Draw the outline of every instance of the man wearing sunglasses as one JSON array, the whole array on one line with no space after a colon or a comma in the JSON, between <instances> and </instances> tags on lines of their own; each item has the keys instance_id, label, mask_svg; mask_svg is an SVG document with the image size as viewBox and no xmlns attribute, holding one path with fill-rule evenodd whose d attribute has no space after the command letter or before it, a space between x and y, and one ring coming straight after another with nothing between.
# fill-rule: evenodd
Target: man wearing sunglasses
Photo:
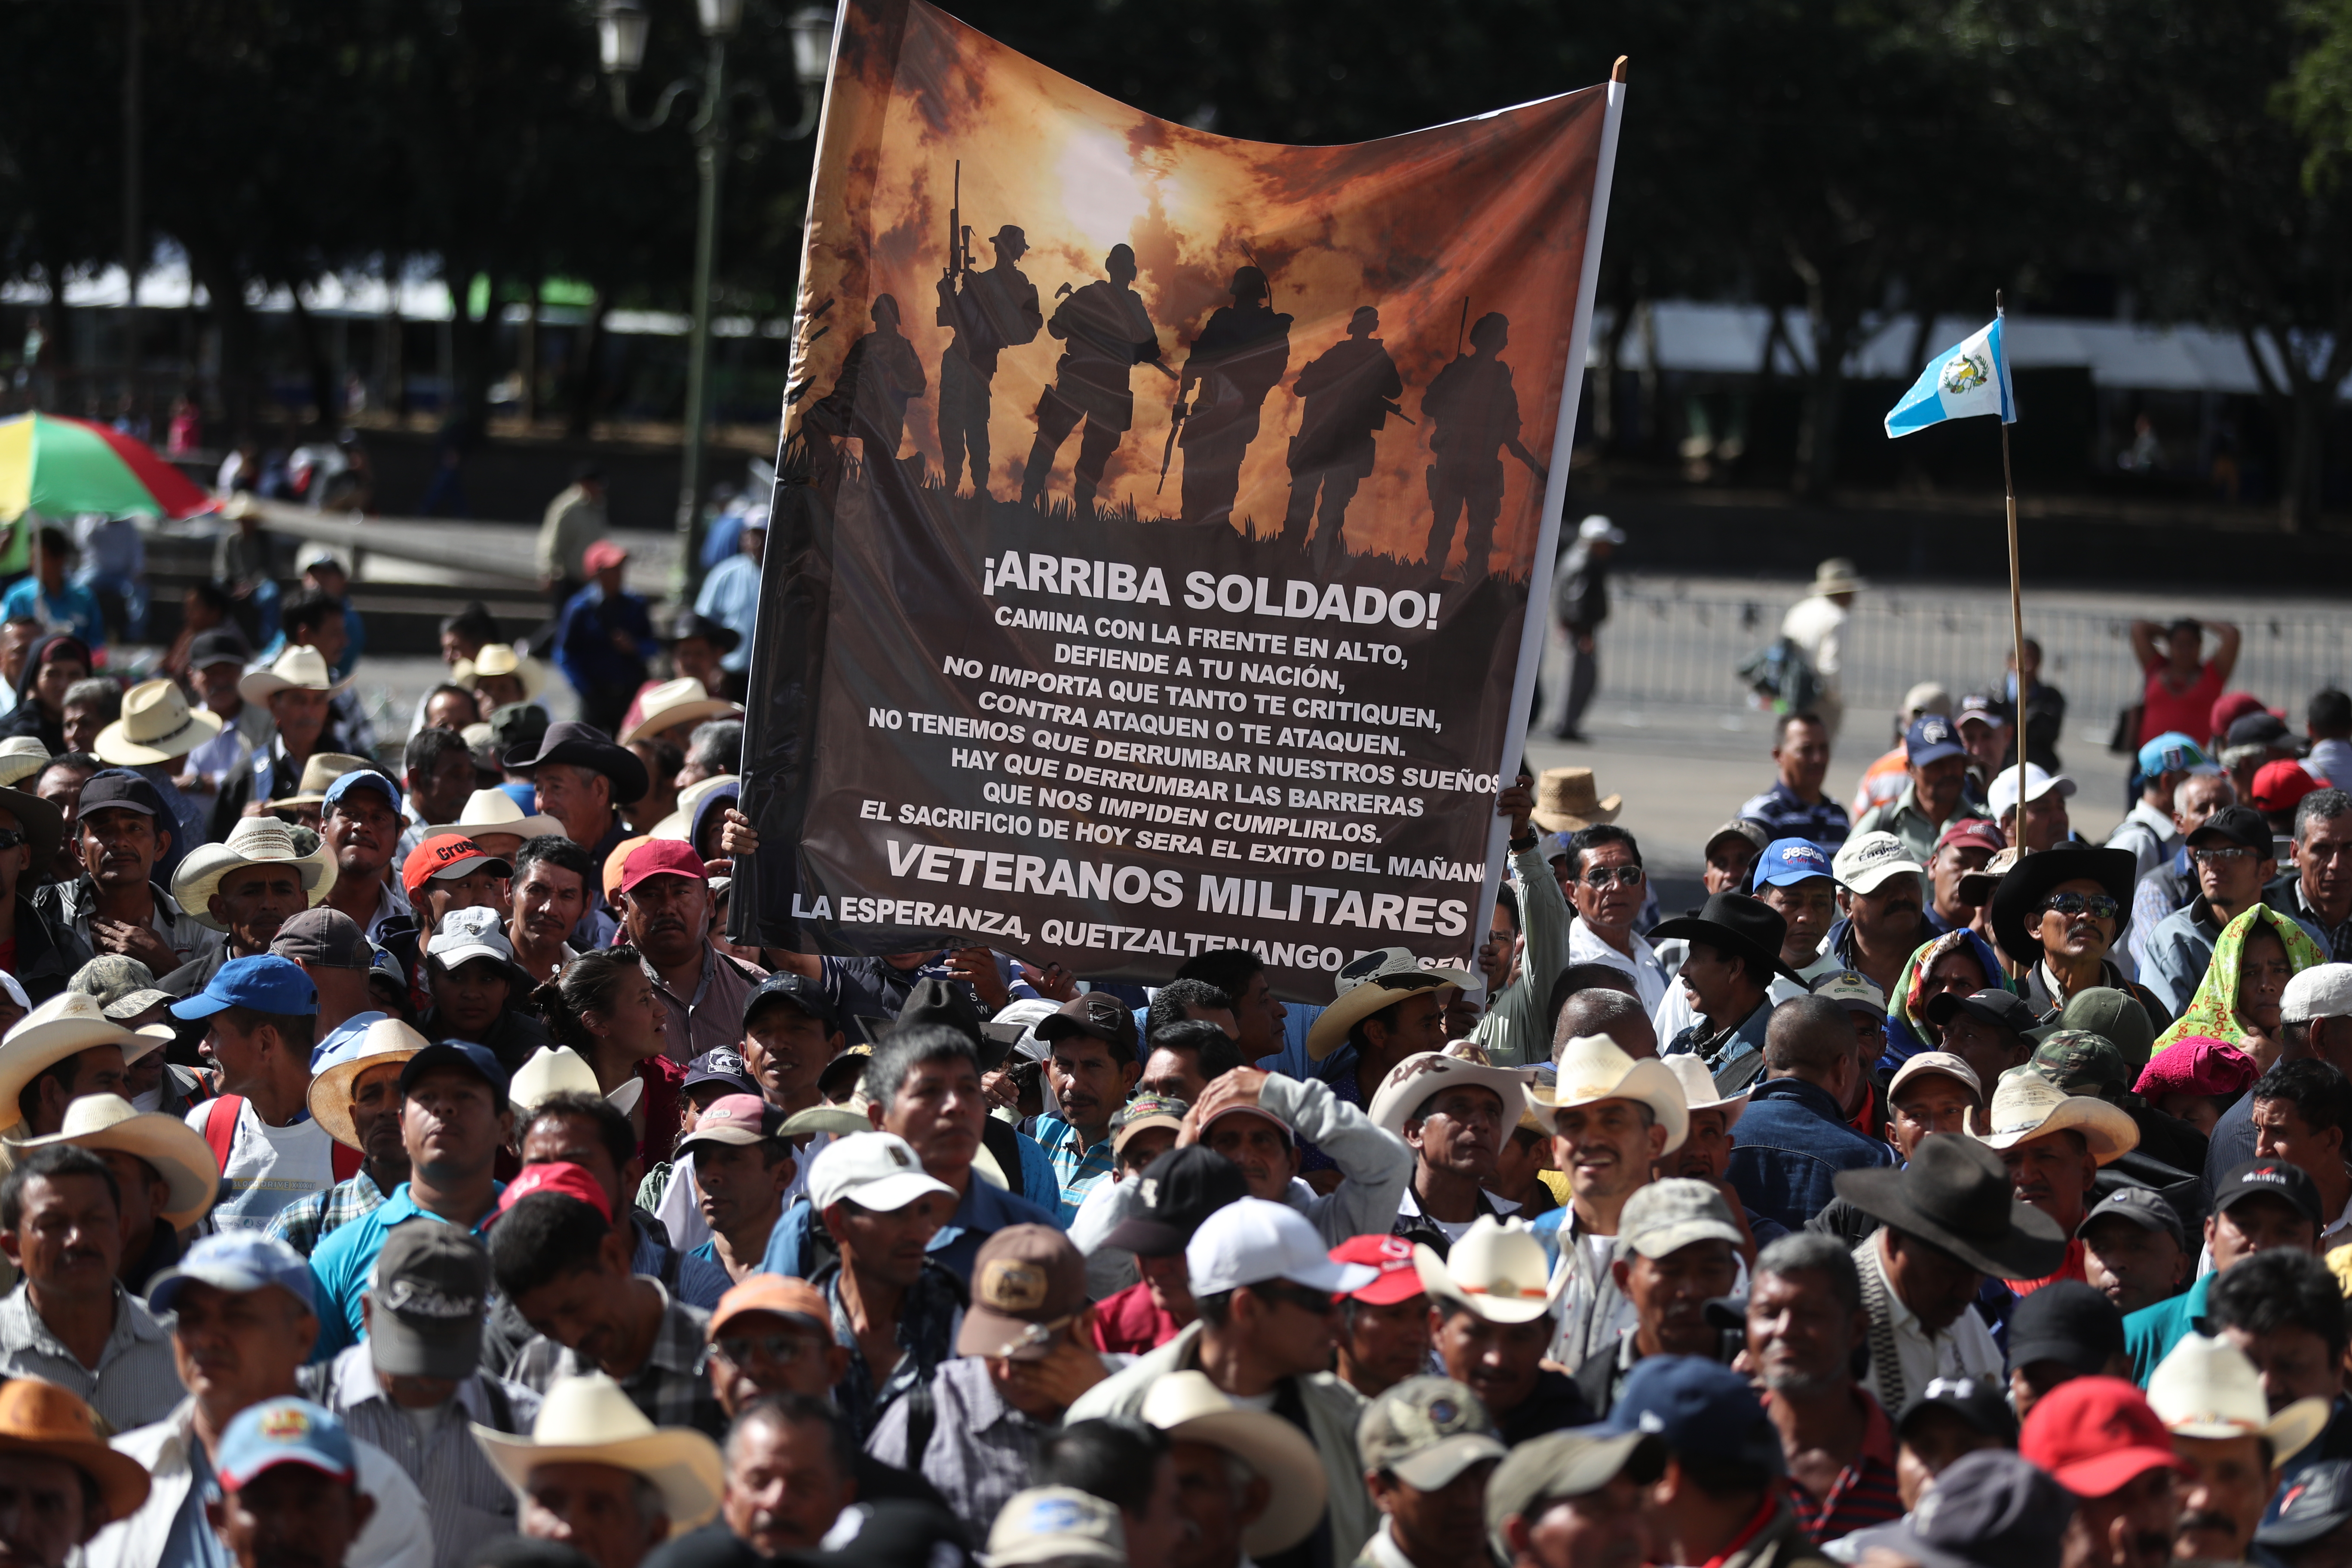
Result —
<instances>
[{"instance_id":1,"label":"man wearing sunglasses","mask_svg":"<svg viewBox=\"0 0 2352 1568\"><path fill-rule=\"evenodd\" d=\"M2023 856L2002 878L1990 899L1990 921L2000 947L2011 963L2023 968L2021 994L2042 1023L2054 1022L2068 1000L2082 991L2100 986L2122 990L2138 1001L2158 1032L2171 1022L2172 1014L2150 990L2127 978L2108 955L2123 933L2132 886L2133 858L2128 850L2063 846Z\"/></svg>"},{"instance_id":2,"label":"man wearing sunglasses","mask_svg":"<svg viewBox=\"0 0 2352 1568\"><path fill-rule=\"evenodd\" d=\"M2176 1012L2189 1001L2208 967L2222 928L2258 900L2276 869L2271 831L2260 813L2249 807L2231 806L2218 812L2188 837L2187 846L2198 892L2187 905L2168 916L2151 931L2140 973L2145 983L2166 1005Z\"/></svg>"},{"instance_id":3,"label":"man wearing sunglasses","mask_svg":"<svg viewBox=\"0 0 2352 1568\"><path fill-rule=\"evenodd\" d=\"M1647 898L1646 878L1638 844L1629 830L1600 823L1577 831L1570 839L1566 859L1576 917L1570 931L1569 963L1602 963L1631 974L1644 1013L1654 1016L1668 991L1668 977L1651 945L1633 931L1633 924Z\"/></svg>"}]
</instances>

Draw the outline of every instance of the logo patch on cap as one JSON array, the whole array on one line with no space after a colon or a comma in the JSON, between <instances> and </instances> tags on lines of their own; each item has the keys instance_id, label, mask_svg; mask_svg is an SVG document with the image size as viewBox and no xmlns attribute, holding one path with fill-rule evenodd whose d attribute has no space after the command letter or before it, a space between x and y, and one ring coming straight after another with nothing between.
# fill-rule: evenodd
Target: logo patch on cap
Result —
<instances>
[{"instance_id":1,"label":"logo patch on cap","mask_svg":"<svg viewBox=\"0 0 2352 1568\"><path fill-rule=\"evenodd\" d=\"M886 1152L894 1163L902 1168L910 1167L913 1163L907 1150L901 1146L895 1144L886 1146Z\"/></svg>"},{"instance_id":2,"label":"logo patch on cap","mask_svg":"<svg viewBox=\"0 0 2352 1568\"><path fill-rule=\"evenodd\" d=\"M1146 1176L1139 1179L1139 1196L1147 1210L1155 1210L1159 1207L1160 1193L1160 1184L1158 1179Z\"/></svg>"},{"instance_id":3,"label":"logo patch on cap","mask_svg":"<svg viewBox=\"0 0 2352 1568\"><path fill-rule=\"evenodd\" d=\"M483 1304L479 1300L453 1297L438 1289L404 1279L395 1279L381 1289L380 1295L383 1308L404 1314L447 1320L467 1320L480 1315Z\"/></svg>"},{"instance_id":4,"label":"logo patch on cap","mask_svg":"<svg viewBox=\"0 0 2352 1568\"><path fill-rule=\"evenodd\" d=\"M1450 1398L1442 1396L1432 1401L1426 1411L1432 1422L1441 1426L1452 1424L1460 1414L1460 1408Z\"/></svg>"},{"instance_id":5,"label":"logo patch on cap","mask_svg":"<svg viewBox=\"0 0 2352 1568\"><path fill-rule=\"evenodd\" d=\"M1034 1533L1048 1534L1066 1532L1079 1528L1084 1522L1084 1516L1078 1506L1070 1499L1055 1497L1038 1500L1031 1504L1024 1527Z\"/></svg>"},{"instance_id":6,"label":"logo patch on cap","mask_svg":"<svg viewBox=\"0 0 2352 1568\"><path fill-rule=\"evenodd\" d=\"M301 1441L310 1434L310 1423L307 1412L296 1405L287 1404L265 1412L258 1422L262 1436L274 1442L293 1443Z\"/></svg>"},{"instance_id":7,"label":"logo patch on cap","mask_svg":"<svg viewBox=\"0 0 2352 1568\"><path fill-rule=\"evenodd\" d=\"M978 1293L983 1304L1000 1310L1017 1312L1035 1310L1044 1304L1047 1291L1047 1279L1043 1269L1019 1259L1000 1258L992 1260L982 1271Z\"/></svg>"}]
</instances>

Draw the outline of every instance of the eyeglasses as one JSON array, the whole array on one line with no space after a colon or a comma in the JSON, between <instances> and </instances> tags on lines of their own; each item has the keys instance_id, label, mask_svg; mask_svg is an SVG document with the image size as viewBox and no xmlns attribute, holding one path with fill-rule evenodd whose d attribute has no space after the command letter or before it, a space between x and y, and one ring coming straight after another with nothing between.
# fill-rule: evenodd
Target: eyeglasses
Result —
<instances>
[{"instance_id":1,"label":"eyeglasses","mask_svg":"<svg viewBox=\"0 0 2352 1568\"><path fill-rule=\"evenodd\" d=\"M2191 858L2196 863L2203 865L2223 866L2255 858L2257 852L2252 848L2242 847L2199 848L2191 850Z\"/></svg>"},{"instance_id":2,"label":"eyeglasses","mask_svg":"<svg viewBox=\"0 0 2352 1568\"><path fill-rule=\"evenodd\" d=\"M708 1352L739 1368L750 1365L755 1356L779 1367L790 1367L812 1348L806 1336L792 1333L773 1333L759 1336L730 1336L712 1342Z\"/></svg>"},{"instance_id":3,"label":"eyeglasses","mask_svg":"<svg viewBox=\"0 0 2352 1568\"><path fill-rule=\"evenodd\" d=\"M1643 884L1646 873L1642 866L1631 864L1625 864L1613 867L1594 867L1588 869L1580 879L1584 886L1597 889L1607 888L1612 882L1623 887L1635 887Z\"/></svg>"},{"instance_id":4,"label":"eyeglasses","mask_svg":"<svg viewBox=\"0 0 2352 1568\"><path fill-rule=\"evenodd\" d=\"M2114 921L2119 912L2120 905L2115 898L2103 894L2087 895L2071 892L2061 892L2051 895L2042 905L2045 911L2071 916L2086 912L2096 919Z\"/></svg>"},{"instance_id":5,"label":"eyeglasses","mask_svg":"<svg viewBox=\"0 0 2352 1568\"><path fill-rule=\"evenodd\" d=\"M1338 1300L1332 1293L1282 1280L1257 1283L1250 1287L1255 1294L1268 1301L1294 1306L1318 1317L1329 1315L1337 1310Z\"/></svg>"}]
</instances>

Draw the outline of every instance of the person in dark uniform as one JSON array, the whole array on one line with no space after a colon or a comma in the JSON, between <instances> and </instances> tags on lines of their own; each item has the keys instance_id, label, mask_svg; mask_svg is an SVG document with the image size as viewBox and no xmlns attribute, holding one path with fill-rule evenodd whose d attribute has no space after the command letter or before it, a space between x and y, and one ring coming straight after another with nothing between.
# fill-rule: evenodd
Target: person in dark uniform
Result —
<instances>
[{"instance_id":1,"label":"person in dark uniform","mask_svg":"<svg viewBox=\"0 0 2352 1568\"><path fill-rule=\"evenodd\" d=\"M1380 326L1376 309L1362 305L1352 313L1344 340L1303 368L1292 389L1304 402L1298 432L1288 447L1292 486L1284 528L1284 543L1296 553L1307 551L1311 530L1316 574L1328 574L1342 543L1345 511L1362 479L1373 470L1375 437L1391 413L1402 414L1396 402L1404 387L1400 373L1381 340L1371 335ZM1317 528L1318 490L1320 526Z\"/></svg>"},{"instance_id":2,"label":"person in dark uniform","mask_svg":"<svg viewBox=\"0 0 2352 1568\"><path fill-rule=\"evenodd\" d=\"M1504 490L1503 450L1521 459L1540 480L1547 473L1519 440L1520 415L1510 369L1497 357L1508 342L1508 319L1496 311L1481 316L1468 331L1472 353L1456 357L1433 379L1423 396L1423 412L1434 426L1431 439L1434 459L1425 472L1433 513L1425 560L1431 572L1442 571L1450 552L1456 519L1466 515L1465 584L1474 583L1486 574Z\"/></svg>"},{"instance_id":3,"label":"person in dark uniform","mask_svg":"<svg viewBox=\"0 0 2352 1568\"><path fill-rule=\"evenodd\" d=\"M1291 316L1271 310L1269 283L1263 270L1251 264L1236 269L1229 289L1234 303L1215 310L1192 343L1176 392L1182 429L1178 442L1183 455L1181 510L1185 523L1229 521L1237 497L1240 468L1249 444L1258 433L1263 402L1287 368ZM1182 412L1184 398L1196 388L1190 412Z\"/></svg>"},{"instance_id":4,"label":"person in dark uniform","mask_svg":"<svg viewBox=\"0 0 2352 1568\"><path fill-rule=\"evenodd\" d=\"M1131 286L1139 270L1131 247L1116 245L1105 259L1106 279L1088 284L1066 299L1046 323L1046 331L1066 345L1055 367L1056 381L1044 391L1037 408L1038 429L1024 474L1023 504L1035 507L1040 502L1056 452L1082 419L1087 426L1073 472L1073 503L1079 517L1090 516L1105 468L1134 419L1130 374L1135 365L1150 363L1169 374L1146 306Z\"/></svg>"},{"instance_id":5,"label":"person in dark uniform","mask_svg":"<svg viewBox=\"0 0 2352 1568\"><path fill-rule=\"evenodd\" d=\"M832 391L812 410L812 419L827 435L858 437L870 476L885 461L896 458L904 436L906 403L926 391L927 378L912 344L900 331L901 313L894 295L877 294L869 309L875 329L860 337L848 352Z\"/></svg>"},{"instance_id":6,"label":"person in dark uniform","mask_svg":"<svg viewBox=\"0 0 2352 1568\"><path fill-rule=\"evenodd\" d=\"M1008 224L991 238L997 264L987 270L951 271L940 281L937 323L955 331L941 362L937 426L947 489L953 494L967 456L975 495L987 496L990 457L989 426L992 379L1002 349L1032 343L1044 325L1036 289L1015 265L1028 248L1023 229Z\"/></svg>"}]
</instances>

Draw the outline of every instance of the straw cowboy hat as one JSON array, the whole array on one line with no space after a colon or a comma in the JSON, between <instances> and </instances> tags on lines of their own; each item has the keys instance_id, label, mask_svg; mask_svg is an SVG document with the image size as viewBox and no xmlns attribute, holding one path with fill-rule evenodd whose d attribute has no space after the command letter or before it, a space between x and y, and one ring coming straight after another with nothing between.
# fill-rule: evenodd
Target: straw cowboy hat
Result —
<instances>
[{"instance_id":1,"label":"straw cowboy hat","mask_svg":"<svg viewBox=\"0 0 2352 1568\"><path fill-rule=\"evenodd\" d=\"M287 647L269 667L247 673L239 681L238 693L247 700L267 708L269 698L283 690L299 689L331 693L340 692L351 683L351 677L336 682L326 660L317 649L303 645Z\"/></svg>"},{"instance_id":2,"label":"straw cowboy hat","mask_svg":"<svg viewBox=\"0 0 2352 1568\"><path fill-rule=\"evenodd\" d=\"M39 738L31 736L12 736L0 741L0 787L13 786L41 771L52 758Z\"/></svg>"},{"instance_id":3,"label":"straw cowboy hat","mask_svg":"<svg viewBox=\"0 0 2352 1568\"><path fill-rule=\"evenodd\" d=\"M29 1012L0 1039L0 1132L20 1125L24 1120L18 1099L26 1087L48 1068L84 1050L110 1044L121 1047L127 1059L134 1050L142 1056L153 1048L153 1041L108 1018L95 997L68 990L58 994Z\"/></svg>"},{"instance_id":4,"label":"straw cowboy hat","mask_svg":"<svg viewBox=\"0 0 2352 1568\"><path fill-rule=\"evenodd\" d=\"M514 647L505 644L485 644L472 659L459 659L452 669L449 682L469 691L475 689L481 678L512 676L522 680L526 701L539 695L547 682L547 668L538 660L521 656Z\"/></svg>"},{"instance_id":5,"label":"straw cowboy hat","mask_svg":"<svg viewBox=\"0 0 2352 1568\"><path fill-rule=\"evenodd\" d=\"M2283 1465L2316 1438L2331 1418L2330 1401L2317 1395L2294 1401L2272 1415L2258 1370L2244 1353L2225 1340L2191 1332L2179 1340L2149 1377L2146 1396L2158 1416L2175 1436L2211 1439L2259 1436L2271 1441L2273 1467Z\"/></svg>"},{"instance_id":6,"label":"straw cowboy hat","mask_svg":"<svg viewBox=\"0 0 2352 1568\"><path fill-rule=\"evenodd\" d=\"M1731 1097L1719 1097L1713 1077L1698 1056L1685 1051L1663 1058L1683 1089L1688 1113L1718 1109L1726 1112L1725 1124L1727 1131L1738 1123L1747 1107L1751 1090L1745 1089Z\"/></svg>"},{"instance_id":7,"label":"straw cowboy hat","mask_svg":"<svg viewBox=\"0 0 2352 1568\"><path fill-rule=\"evenodd\" d=\"M197 846L173 875L172 891L188 915L210 930L226 930L209 910L209 902L225 876L247 867L286 863L298 869L310 908L318 906L334 884L338 873L332 852L322 843L308 855L299 852L292 832L286 825L268 816L240 818L223 843Z\"/></svg>"},{"instance_id":8,"label":"straw cowboy hat","mask_svg":"<svg viewBox=\"0 0 2352 1568\"><path fill-rule=\"evenodd\" d=\"M338 779L352 773L379 771L375 763L365 758L351 753L315 753L306 760L293 794L264 802L263 808L270 811L323 805L327 789Z\"/></svg>"},{"instance_id":9,"label":"straw cowboy hat","mask_svg":"<svg viewBox=\"0 0 2352 1568\"><path fill-rule=\"evenodd\" d=\"M705 1524L717 1511L725 1471L719 1445L701 1432L687 1427L656 1427L614 1379L597 1373L555 1380L547 1391L529 1438L474 1423L471 1428L486 1457L509 1486L521 1492L537 1467L557 1464L600 1464L628 1471L649 1481L661 1495L672 1538Z\"/></svg>"},{"instance_id":10,"label":"straw cowboy hat","mask_svg":"<svg viewBox=\"0 0 2352 1568\"><path fill-rule=\"evenodd\" d=\"M1466 990L1478 983L1467 971L1443 965L1423 964L1406 949L1392 946L1360 955L1339 970L1334 1003L1323 1010L1309 1028L1307 1044L1309 1058L1321 1061L1344 1043L1355 1023L1400 1001L1451 984Z\"/></svg>"},{"instance_id":11,"label":"straw cowboy hat","mask_svg":"<svg viewBox=\"0 0 2352 1568\"><path fill-rule=\"evenodd\" d=\"M1509 1324L1532 1321L1555 1311L1561 1292L1573 1278L1572 1270L1560 1270L1554 1283L1549 1258L1529 1225L1518 1219L1480 1215L1443 1258L1425 1243L1414 1246L1415 1268L1425 1291L1432 1297L1465 1309L1489 1321Z\"/></svg>"},{"instance_id":12,"label":"straw cowboy hat","mask_svg":"<svg viewBox=\"0 0 2352 1568\"><path fill-rule=\"evenodd\" d=\"M460 822L427 827L425 837L451 834L475 838L483 834L518 836L527 838L547 836L564 836L562 823L546 815L528 814L502 789L493 788L473 791L466 804Z\"/></svg>"},{"instance_id":13,"label":"straw cowboy hat","mask_svg":"<svg viewBox=\"0 0 2352 1568\"><path fill-rule=\"evenodd\" d=\"M1467 1084L1493 1090L1503 1101L1502 1127L1516 1128L1527 1108L1528 1089L1525 1079L1516 1070L1486 1065L1440 1052L1421 1052L1406 1057L1386 1076L1366 1111L1371 1121L1401 1138L1404 1128L1429 1099L1455 1085Z\"/></svg>"},{"instance_id":14,"label":"straw cowboy hat","mask_svg":"<svg viewBox=\"0 0 2352 1568\"><path fill-rule=\"evenodd\" d=\"M1847 558L1836 557L1824 560L1817 566L1816 574L1808 590L1808 594L1824 596L1858 591L1867 584L1858 574L1852 561Z\"/></svg>"},{"instance_id":15,"label":"straw cowboy hat","mask_svg":"<svg viewBox=\"0 0 2352 1568\"><path fill-rule=\"evenodd\" d=\"M177 759L218 735L225 721L206 709L191 709L177 683L160 679L139 683L123 695L120 720L102 728L92 746L93 752L106 763L128 768Z\"/></svg>"},{"instance_id":16,"label":"straw cowboy hat","mask_svg":"<svg viewBox=\"0 0 2352 1568\"><path fill-rule=\"evenodd\" d=\"M1622 805L1622 794L1599 799L1593 769L1583 767L1546 768L1538 777L1536 805L1530 814L1532 821L1551 833L1573 833L1591 826L1614 822Z\"/></svg>"},{"instance_id":17,"label":"straw cowboy hat","mask_svg":"<svg viewBox=\"0 0 2352 1568\"><path fill-rule=\"evenodd\" d=\"M167 1194L161 1216L175 1229L185 1228L204 1217L213 1206L222 1180L218 1164L205 1139L176 1115L138 1112L127 1100L113 1094L83 1095L68 1103L59 1132L25 1141L24 1149L62 1144L129 1154L146 1163L166 1184Z\"/></svg>"},{"instance_id":18,"label":"straw cowboy hat","mask_svg":"<svg viewBox=\"0 0 2352 1568\"><path fill-rule=\"evenodd\" d=\"M1994 1151L2005 1151L2024 1142L2069 1128L2081 1134L2099 1167L2107 1165L2137 1146L2137 1126L2126 1111L2093 1096L2070 1094L2032 1070L2013 1070L2003 1075L1993 1092L1988 1112L1981 1117L1973 1107L1967 1111L1967 1131Z\"/></svg>"},{"instance_id":19,"label":"straw cowboy hat","mask_svg":"<svg viewBox=\"0 0 2352 1568\"><path fill-rule=\"evenodd\" d=\"M99 1491L100 1517L85 1519L85 1525L93 1530L102 1524L123 1521L139 1510L150 1493L151 1479L145 1466L111 1447L98 1417L84 1402L64 1389L36 1377L22 1375L0 1384L0 1451L60 1459L87 1475Z\"/></svg>"},{"instance_id":20,"label":"straw cowboy hat","mask_svg":"<svg viewBox=\"0 0 2352 1568\"><path fill-rule=\"evenodd\" d=\"M739 703L711 696L698 679L685 677L656 684L641 695L639 721L618 737L623 744L658 736L675 728L716 719L740 717L744 710Z\"/></svg>"},{"instance_id":21,"label":"straw cowboy hat","mask_svg":"<svg viewBox=\"0 0 2352 1568\"><path fill-rule=\"evenodd\" d=\"M358 1078L373 1068L403 1064L431 1044L418 1030L395 1018L386 1017L368 1026L357 1038L338 1048L314 1073L305 1101L313 1120L336 1142L353 1149L362 1148L352 1116L353 1089Z\"/></svg>"},{"instance_id":22,"label":"straw cowboy hat","mask_svg":"<svg viewBox=\"0 0 2352 1568\"><path fill-rule=\"evenodd\" d=\"M48 866L64 844L64 819L60 808L32 794L12 788L0 788L0 811L13 816L32 847L34 868Z\"/></svg>"},{"instance_id":23,"label":"straw cowboy hat","mask_svg":"<svg viewBox=\"0 0 2352 1568\"><path fill-rule=\"evenodd\" d=\"M634 1109L643 1093L643 1080L634 1077L605 1096L593 1069L582 1056L569 1046L539 1047L514 1074L509 1087L509 1100L520 1119L539 1104L559 1094L582 1094L593 1098L603 1096L625 1113Z\"/></svg>"},{"instance_id":24,"label":"straw cowboy hat","mask_svg":"<svg viewBox=\"0 0 2352 1568\"><path fill-rule=\"evenodd\" d=\"M1307 1538L1323 1517L1329 1486L1318 1454L1305 1435L1277 1414L1244 1407L1217 1387L1200 1371L1181 1371L1155 1380L1139 1411L1144 1423L1163 1431L1171 1442L1198 1442L1227 1451L1266 1481L1270 1492L1265 1512L1244 1531L1242 1544L1245 1554L1258 1560L1286 1550Z\"/></svg>"},{"instance_id":25,"label":"straw cowboy hat","mask_svg":"<svg viewBox=\"0 0 2352 1568\"><path fill-rule=\"evenodd\" d=\"M1554 1112L1612 1099L1630 1100L1647 1106L1668 1135L1664 1152L1670 1153L1681 1146L1688 1135L1689 1107L1679 1078L1665 1063L1654 1058L1633 1058L1605 1035L1574 1037L1559 1049L1554 1088L1532 1089L1530 1098L1542 1109Z\"/></svg>"}]
</instances>

